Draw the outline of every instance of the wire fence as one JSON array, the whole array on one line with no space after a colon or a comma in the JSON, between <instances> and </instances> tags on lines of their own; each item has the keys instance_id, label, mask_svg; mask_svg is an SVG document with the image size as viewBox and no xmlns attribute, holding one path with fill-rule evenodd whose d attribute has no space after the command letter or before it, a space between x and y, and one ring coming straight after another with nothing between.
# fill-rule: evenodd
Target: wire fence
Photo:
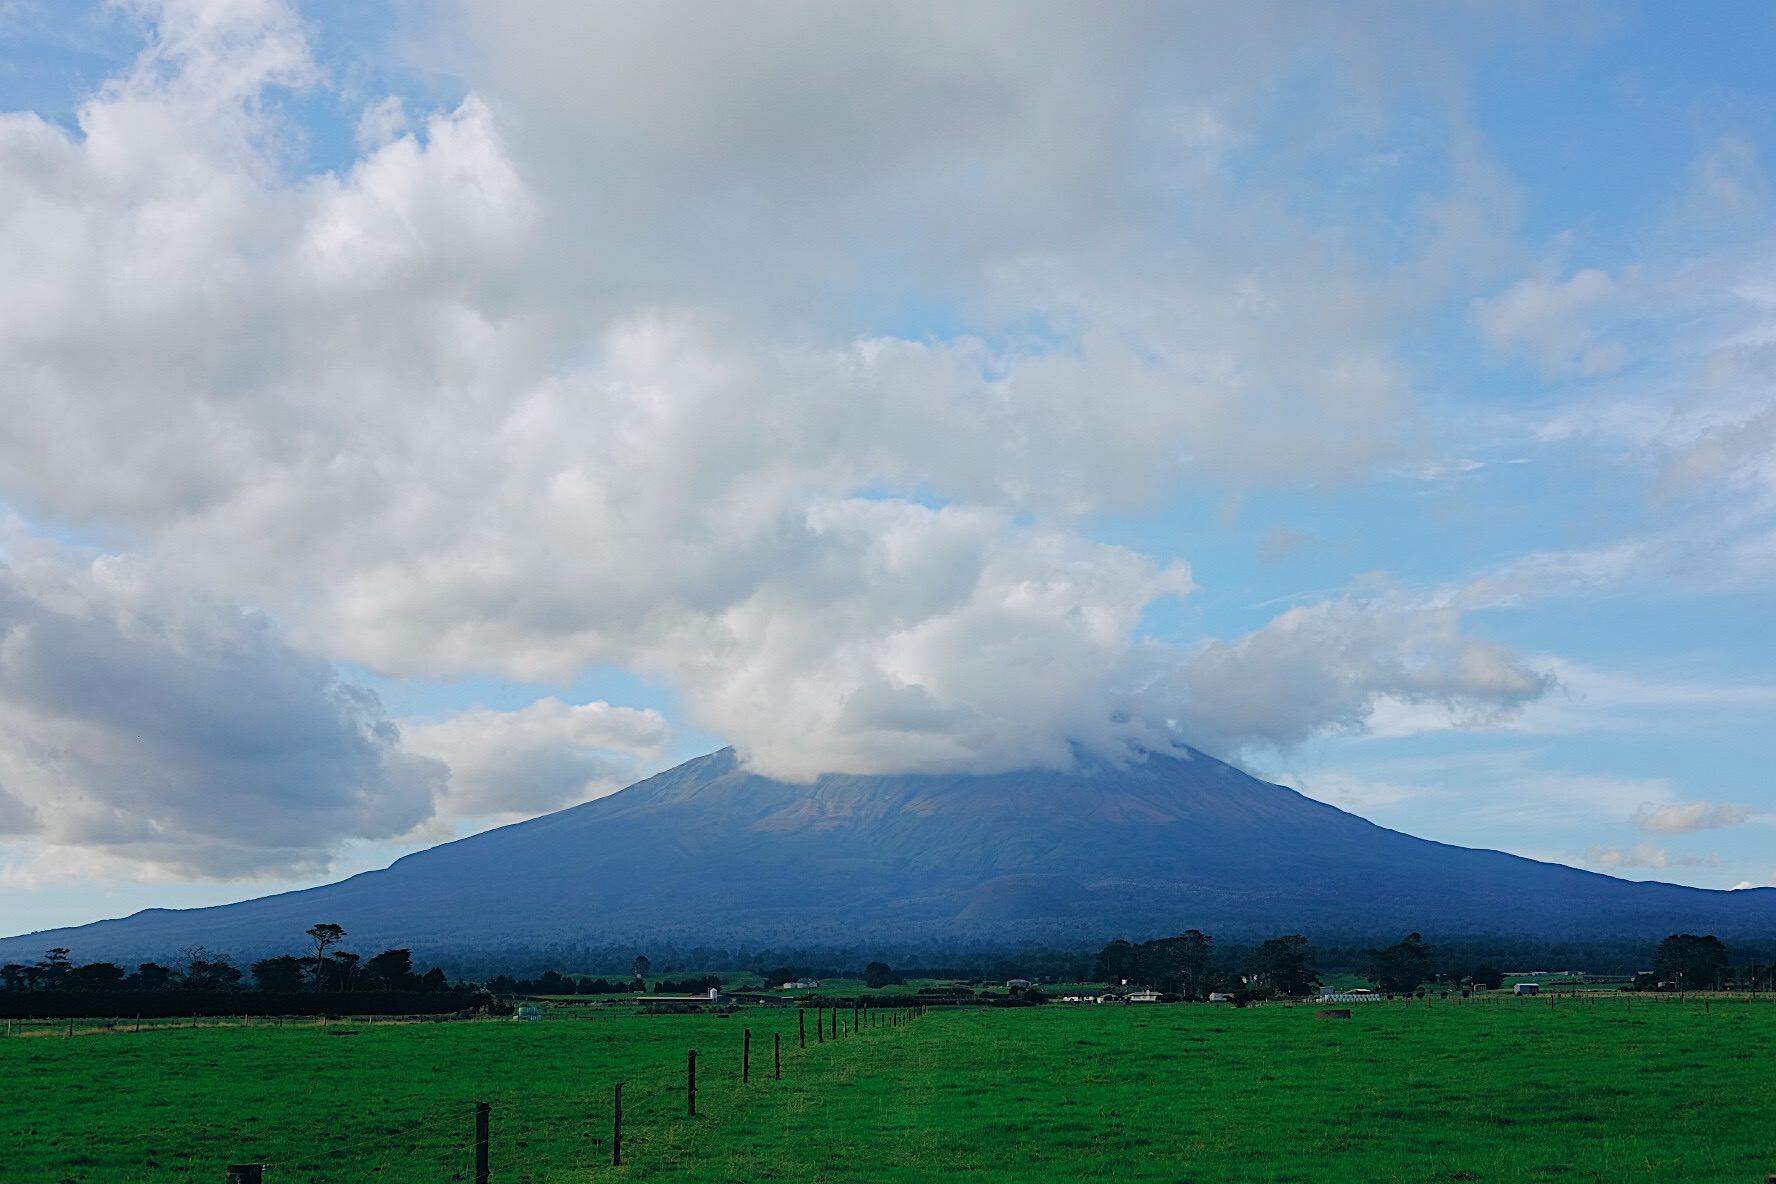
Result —
<instances>
[{"instance_id":1,"label":"wire fence","mask_svg":"<svg viewBox=\"0 0 1776 1184\"><path fill-rule=\"evenodd\" d=\"M662 1016L644 1057L620 1056L621 1080L593 1081L583 1072L562 1081L560 1065L538 1061L534 1073L462 1090L458 1079L446 1077L419 1100L405 1066L391 1063L389 1089L379 1093L352 1082L313 1081L307 1104L296 1105L305 1064L294 1058L280 1069L279 1087L265 1095L290 1097L285 1113L190 1116L183 1134L190 1149L176 1152L180 1178L204 1180L197 1162L212 1162L215 1184L334 1184L342 1180L381 1182L428 1181L546 1181L610 1177L618 1166L672 1164L684 1157L695 1134L727 1119L752 1096L846 1046L862 1051L881 1042L853 1038L891 1036L923 1014L924 1008L868 1009L824 1007L700 1017L739 1020L730 1026L704 1023L692 1031ZM5 1031L12 1036L47 1038L137 1032L134 1017L113 1019L12 1021ZM577 1009L563 1009L542 1022L584 1030L588 1041L634 1038L635 1028L613 1031ZM276 1017L197 1017L197 1029L276 1027ZM304 1028L332 1028L340 1037L357 1034L360 1024L302 1016ZM140 1032L190 1030L192 1021L142 1020ZM226 1046L180 1041L213 1057L227 1057ZM698 1041L700 1050L672 1049L674 1034ZM377 1017L362 1028L404 1022L394 1017ZM372 1044L381 1056L398 1045Z\"/></svg>"}]
</instances>

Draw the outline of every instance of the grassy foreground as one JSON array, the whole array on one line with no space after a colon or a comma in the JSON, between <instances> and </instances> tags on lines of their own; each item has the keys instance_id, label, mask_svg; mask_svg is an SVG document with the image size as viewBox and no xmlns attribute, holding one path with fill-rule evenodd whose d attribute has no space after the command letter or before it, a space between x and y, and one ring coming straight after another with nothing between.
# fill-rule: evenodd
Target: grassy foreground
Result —
<instances>
[{"instance_id":1,"label":"grassy foreground","mask_svg":"<svg viewBox=\"0 0 1776 1184\"><path fill-rule=\"evenodd\" d=\"M795 1010L754 1010L734 1017L637 1015L614 1010L546 1022L182 1029L0 1039L0 1133L8 1142L8 1181L203 1181L221 1184L225 1163L267 1161L270 1183L468 1180L473 1102L492 1103L495 1184L600 1180L878 1182L935 1180L1224 1182L1273 1181L1691 1181L1760 1184L1776 1162L1776 1006L1767 1001L1606 998L1359 1006L1352 1021L1316 1021L1313 1007L1130 1006L951 1011L798 1051ZM625 1080L627 1168L609 1167L610 1083ZM700 1049L700 1117L684 1117L684 1051ZM754 1032L753 1085L738 1084L741 1029ZM771 1080L771 1034L784 1035L784 1078Z\"/></svg>"}]
</instances>

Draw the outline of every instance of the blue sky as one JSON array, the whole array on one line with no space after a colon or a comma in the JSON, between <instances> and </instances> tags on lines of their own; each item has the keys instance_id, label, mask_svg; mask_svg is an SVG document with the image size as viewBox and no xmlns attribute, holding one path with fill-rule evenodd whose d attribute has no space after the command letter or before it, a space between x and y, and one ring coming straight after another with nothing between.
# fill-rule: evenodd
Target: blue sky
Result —
<instances>
[{"instance_id":1,"label":"blue sky","mask_svg":"<svg viewBox=\"0 0 1776 1184\"><path fill-rule=\"evenodd\" d=\"M321 882L435 842L580 801L727 742L764 773L1010 768L1183 741L1411 834L1719 889L1776 882L1772 593L1776 588L1776 260L1771 249L1776 17L1766 5L1206 6L636 5L149 0L113 5L20 1L0 10L0 259L10 275L0 348L0 929L13 932Z\"/></svg>"}]
</instances>

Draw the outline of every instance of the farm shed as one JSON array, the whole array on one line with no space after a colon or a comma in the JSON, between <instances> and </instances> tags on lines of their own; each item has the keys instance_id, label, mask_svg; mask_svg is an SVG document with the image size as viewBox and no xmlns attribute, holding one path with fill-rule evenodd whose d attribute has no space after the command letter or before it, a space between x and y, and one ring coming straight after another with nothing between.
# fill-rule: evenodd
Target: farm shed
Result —
<instances>
[{"instance_id":1,"label":"farm shed","mask_svg":"<svg viewBox=\"0 0 1776 1184\"><path fill-rule=\"evenodd\" d=\"M1536 983L1516 983L1513 988L1513 994L1521 996L1539 995L1540 985Z\"/></svg>"}]
</instances>

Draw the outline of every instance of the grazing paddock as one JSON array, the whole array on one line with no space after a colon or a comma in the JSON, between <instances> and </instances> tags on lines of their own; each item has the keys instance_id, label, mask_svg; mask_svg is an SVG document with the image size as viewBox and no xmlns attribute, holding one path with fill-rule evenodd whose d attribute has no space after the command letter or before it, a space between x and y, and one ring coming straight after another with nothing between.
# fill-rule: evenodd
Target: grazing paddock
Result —
<instances>
[{"instance_id":1,"label":"grazing paddock","mask_svg":"<svg viewBox=\"0 0 1776 1184\"><path fill-rule=\"evenodd\" d=\"M473 1104L492 1104L490 1160L494 1184L601 1180L874 1182L1249 1181L1697 1181L1760 1184L1776 1166L1776 1006L1767 1000L1598 997L1370 1005L1339 1023L1316 1022L1315 1007L1097 1006L945 1010L816 1045L811 1012L807 1050L798 1048L795 1009L750 1009L732 1017L643 1015L612 1009L541 1022L119 1029L0 1039L0 1130L8 1140L8 1181L222 1181L225 1164L264 1161L268 1184L473 1180ZM610 1166L611 1086L625 1081L624 1168ZM698 1117L685 1115L685 1052L699 1049ZM752 1030L752 1083L740 1084L742 1030ZM783 1077L773 1076L773 1035L782 1037Z\"/></svg>"}]
</instances>

